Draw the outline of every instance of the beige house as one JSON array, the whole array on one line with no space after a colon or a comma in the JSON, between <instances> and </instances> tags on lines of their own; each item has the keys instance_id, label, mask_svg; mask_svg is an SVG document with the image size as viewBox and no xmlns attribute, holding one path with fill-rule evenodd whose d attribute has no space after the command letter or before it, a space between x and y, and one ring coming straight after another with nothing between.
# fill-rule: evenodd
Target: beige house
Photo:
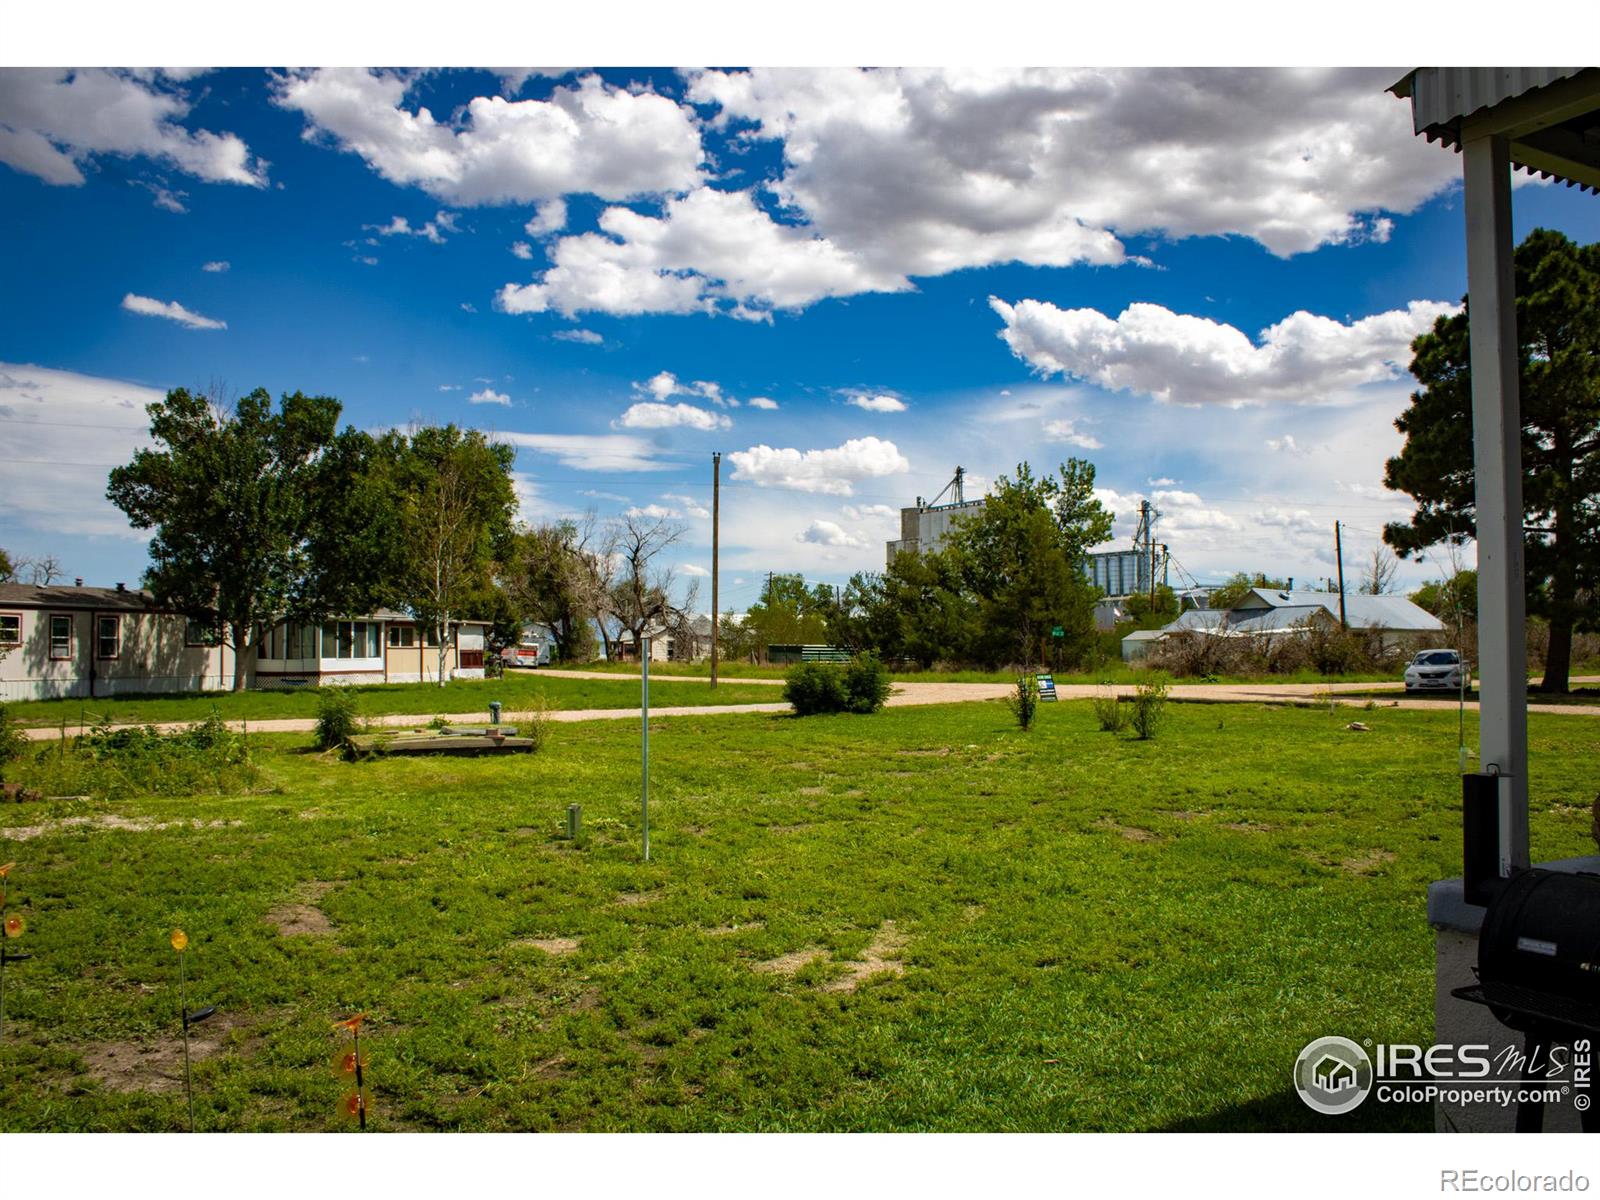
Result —
<instances>
[{"instance_id":1,"label":"beige house","mask_svg":"<svg viewBox=\"0 0 1600 1200\"><path fill-rule=\"evenodd\" d=\"M409 615L382 608L370 616L333 619L314 624L279 623L263 637L255 668L255 686L264 688L346 683L397 683L438 682L439 675L438 633L421 630ZM483 678L488 628L486 622L455 622L444 660L448 679Z\"/></svg>"},{"instance_id":2,"label":"beige house","mask_svg":"<svg viewBox=\"0 0 1600 1200\"><path fill-rule=\"evenodd\" d=\"M211 629L157 606L149 593L138 590L61 585L0 584L0 701L68 697L97 698L136 693L181 693L232 689L234 676L234 650L217 644ZM374 615L309 624L280 623L263 633L259 650L246 665L246 686L268 688L331 684L437 681L439 668L437 637L424 635L407 615L382 609ZM483 678L488 624L466 621L454 623L444 665L449 678Z\"/></svg>"}]
</instances>

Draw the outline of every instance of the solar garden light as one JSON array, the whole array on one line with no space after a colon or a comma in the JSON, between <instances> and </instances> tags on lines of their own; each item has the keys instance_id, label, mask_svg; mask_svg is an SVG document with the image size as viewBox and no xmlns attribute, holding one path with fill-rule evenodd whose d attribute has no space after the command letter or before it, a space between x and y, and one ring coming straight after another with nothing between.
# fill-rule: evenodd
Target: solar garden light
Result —
<instances>
[{"instance_id":1,"label":"solar garden light","mask_svg":"<svg viewBox=\"0 0 1600 1200\"><path fill-rule=\"evenodd\" d=\"M576 841L581 834L581 804L574 803L567 806L566 821L566 836L571 840Z\"/></svg>"},{"instance_id":2,"label":"solar garden light","mask_svg":"<svg viewBox=\"0 0 1600 1200\"><path fill-rule=\"evenodd\" d=\"M180 1013L182 1029L185 1078L185 1088L189 1118L189 1128L191 1133L195 1131L195 1120L193 1100L189 1039L189 1028L216 1014L216 1006L210 1006L191 1012L187 1009L186 996L186 979L185 952L188 945L187 934L180 928L174 928L170 939L173 949L177 952L180 968Z\"/></svg>"},{"instance_id":3,"label":"solar garden light","mask_svg":"<svg viewBox=\"0 0 1600 1200\"><path fill-rule=\"evenodd\" d=\"M31 958L31 954L10 952L6 943L21 936L25 929L25 922L21 916L7 913L9 875L16 864L10 862L0 866L0 924L4 937L0 942L0 1040L3 1040L5 984L5 967L7 963Z\"/></svg>"},{"instance_id":4,"label":"solar garden light","mask_svg":"<svg viewBox=\"0 0 1600 1200\"><path fill-rule=\"evenodd\" d=\"M351 1033L353 1041L352 1048L340 1058L339 1069L342 1075L354 1075L355 1091L345 1098L343 1107L345 1115L356 1117L360 1130L365 1130L369 1102L365 1091L364 1074L368 1061L360 1051L360 1027L365 1018L364 1013L334 1024L334 1028L347 1030Z\"/></svg>"}]
</instances>

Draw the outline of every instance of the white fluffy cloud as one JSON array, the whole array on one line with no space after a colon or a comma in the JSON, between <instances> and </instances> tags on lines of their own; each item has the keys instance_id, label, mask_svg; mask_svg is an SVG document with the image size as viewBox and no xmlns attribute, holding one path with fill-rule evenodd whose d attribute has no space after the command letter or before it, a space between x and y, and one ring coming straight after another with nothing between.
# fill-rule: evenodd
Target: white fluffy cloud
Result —
<instances>
[{"instance_id":1,"label":"white fluffy cloud","mask_svg":"<svg viewBox=\"0 0 1600 1200\"><path fill-rule=\"evenodd\" d=\"M0 427L4 432L7 461L5 466L8 522L46 534L84 534L143 539L149 535L131 529L124 515L105 499L108 470L128 461L134 451L151 445L144 407L164 398L164 391L114 380L18 364L0 363Z\"/></svg>"},{"instance_id":2,"label":"white fluffy cloud","mask_svg":"<svg viewBox=\"0 0 1600 1200\"><path fill-rule=\"evenodd\" d=\"M497 431L493 436L499 441L540 453L555 456L562 465L582 470L617 472L667 470L675 464L658 461L654 447L643 438L622 434L589 435L577 434L549 434Z\"/></svg>"},{"instance_id":3,"label":"white fluffy cloud","mask_svg":"<svg viewBox=\"0 0 1600 1200\"><path fill-rule=\"evenodd\" d=\"M440 123L427 108L409 106L406 95L414 76L346 67L285 73L274 81L277 102L306 116L308 137L324 137L364 159L370 167L395 184L414 185L451 204L472 205L549 201L570 193L591 193L611 200L687 190L701 180L702 147L692 113L664 96L611 87L592 75L554 91L548 100L510 101L499 95L471 99L457 119Z\"/></svg>"},{"instance_id":4,"label":"white fluffy cloud","mask_svg":"<svg viewBox=\"0 0 1600 1200\"><path fill-rule=\"evenodd\" d=\"M870 437L851 439L835 448L802 451L794 448L775 448L762 444L728 455L734 466L733 479L750 481L759 486L783 487L809 492L839 495L852 495L856 484L865 479L882 477L907 472L911 466L893 442Z\"/></svg>"},{"instance_id":5,"label":"white fluffy cloud","mask_svg":"<svg viewBox=\"0 0 1600 1200\"><path fill-rule=\"evenodd\" d=\"M692 74L689 97L721 108L716 119L755 122L755 135L783 140L781 198L806 213L819 231L884 268L915 276L1015 260L1040 265L1122 261L1121 235L1158 232L1174 237L1241 233L1282 256L1389 232L1373 214L1410 211L1454 181L1459 167L1415 140L1405 104L1386 94L1392 70L1117 70L1095 69L947 70L762 69Z\"/></svg>"},{"instance_id":6,"label":"white fluffy cloud","mask_svg":"<svg viewBox=\"0 0 1600 1200\"><path fill-rule=\"evenodd\" d=\"M189 101L173 76L92 70L9 68L0 70L0 162L55 185L82 185L86 179L81 166L98 155L151 158L202 180L260 186L265 183L265 170L237 135L188 130L180 123L190 112Z\"/></svg>"},{"instance_id":7,"label":"white fluffy cloud","mask_svg":"<svg viewBox=\"0 0 1600 1200\"><path fill-rule=\"evenodd\" d=\"M227 328L226 322L207 317L192 311L176 301L163 302L152 298L127 293L120 304L123 309L140 315L164 318L179 323L187 328L201 330L223 330Z\"/></svg>"},{"instance_id":8,"label":"white fluffy cloud","mask_svg":"<svg viewBox=\"0 0 1600 1200\"><path fill-rule=\"evenodd\" d=\"M686 515L699 519L707 519L711 518L711 512L698 500L691 495L676 493L663 493L661 499L671 502L680 508Z\"/></svg>"},{"instance_id":9,"label":"white fluffy cloud","mask_svg":"<svg viewBox=\"0 0 1600 1200\"><path fill-rule=\"evenodd\" d=\"M885 394L852 393L846 397L846 404L868 411L883 413L897 413L906 411L908 407L905 402L894 396Z\"/></svg>"},{"instance_id":10,"label":"white fluffy cloud","mask_svg":"<svg viewBox=\"0 0 1600 1200\"><path fill-rule=\"evenodd\" d=\"M1389 236L1393 221L1382 212L1408 212L1455 181L1456 165L1415 142L1404 105L1383 92L1390 78L1382 71L771 70L690 73L689 99L715 109L712 123L782 145L783 167L771 189L785 216L781 224L746 191L699 190L667 197L660 217L615 207L602 215L602 231L556 241L550 269L527 285L506 285L500 299L507 312L718 313L757 319L833 297L909 290L913 278L1015 261L1044 267L1127 262L1122 239L1135 233L1176 237L1237 234L1252 238L1280 256Z\"/></svg>"},{"instance_id":11,"label":"white fluffy cloud","mask_svg":"<svg viewBox=\"0 0 1600 1200\"><path fill-rule=\"evenodd\" d=\"M776 222L746 191L726 192L702 186L681 197L667 198L662 216L649 216L621 206L606 209L599 218L600 232L562 238L550 248L552 266L529 285L507 284L497 296L497 305L509 313L557 311L567 315L594 310L621 315L723 311L744 319L761 320L773 309L799 309L826 297L910 289L910 282L898 273L872 269L857 256L803 227Z\"/></svg>"},{"instance_id":12,"label":"white fluffy cloud","mask_svg":"<svg viewBox=\"0 0 1600 1200\"><path fill-rule=\"evenodd\" d=\"M1092 435L1078 428L1079 421L1069 418L1047 420L1042 427L1043 433L1048 440L1086 449L1103 449L1103 443Z\"/></svg>"},{"instance_id":13,"label":"white fluffy cloud","mask_svg":"<svg viewBox=\"0 0 1600 1200\"><path fill-rule=\"evenodd\" d=\"M710 578L711 572L702 565L694 563L684 563L679 566L680 572L687 577L696 578Z\"/></svg>"},{"instance_id":14,"label":"white fluffy cloud","mask_svg":"<svg viewBox=\"0 0 1600 1200\"><path fill-rule=\"evenodd\" d=\"M797 542L809 543L834 547L865 548L868 543L863 539L849 533L836 523L828 520L816 520L794 537Z\"/></svg>"},{"instance_id":15,"label":"white fluffy cloud","mask_svg":"<svg viewBox=\"0 0 1600 1200\"><path fill-rule=\"evenodd\" d=\"M763 410L776 410L780 407L776 401L764 396L751 397L746 403L750 407Z\"/></svg>"},{"instance_id":16,"label":"white fluffy cloud","mask_svg":"<svg viewBox=\"0 0 1600 1200\"><path fill-rule=\"evenodd\" d=\"M566 225L568 214L565 201L559 198L553 198L536 206L535 213L526 223L524 227L525 232L532 237L544 237L561 231Z\"/></svg>"},{"instance_id":17,"label":"white fluffy cloud","mask_svg":"<svg viewBox=\"0 0 1600 1200\"><path fill-rule=\"evenodd\" d=\"M551 335L554 339L586 345L600 345L604 343L604 338L596 332L586 329L572 329L568 330L558 330Z\"/></svg>"},{"instance_id":18,"label":"white fluffy cloud","mask_svg":"<svg viewBox=\"0 0 1600 1200\"><path fill-rule=\"evenodd\" d=\"M220 260L206 262L202 267L202 271L209 273L224 273L228 271L231 265L228 261Z\"/></svg>"},{"instance_id":19,"label":"white fluffy cloud","mask_svg":"<svg viewBox=\"0 0 1600 1200\"><path fill-rule=\"evenodd\" d=\"M413 75L350 69L292 72L275 79L277 102L306 115L309 133L358 154L382 176L456 204L535 204L525 232L549 241L549 269L499 290L498 306L506 312L721 313L757 320L833 297L911 290L915 278L1011 262L1041 266L1157 264L1124 248L1127 237L1245 236L1281 256L1390 237L1394 219L1455 183L1457 165L1413 138L1406 105L1384 92L1392 74L1381 70L827 69L688 72L686 98L735 143L771 141L782 155L776 176L738 188L713 185L693 108L649 91L613 88L591 75L555 88L546 101L480 95L446 121L407 98ZM567 195L588 193L612 202L595 231L565 236Z\"/></svg>"},{"instance_id":20,"label":"white fluffy cloud","mask_svg":"<svg viewBox=\"0 0 1600 1200\"><path fill-rule=\"evenodd\" d=\"M614 424L621 428L653 429L682 427L705 431L729 428L732 423L728 417L685 403L667 404L652 402L640 402L630 406Z\"/></svg>"},{"instance_id":21,"label":"white fluffy cloud","mask_svg":"<svg viewBox=\"0 0 1600 1200\"><path fill-rule=\"evenodd\" d=\"M446 232L456 232L455 216L447 211L439 211L434 218L417 227L412 226L405 216L396 215L385 225L369 225L362 227L380 237L404 236L420 237L434 244L444 244Z\"/></svg>"},{"instance_id":22,"label":"white fluffy cloud","mask_svg":"<svg viewBox=\"0 0 1600 1200\"><path fill-rule=\"evenodd\" d=\"M1396 380L1408 369L1410 340L1430 328L1436 317L1458 311L1457 306L1439 301L1412 301L1406 309L1380 313L1347 324L1300 310L1260 333L1259 344L1233 326L1144 303L1131 304L1115 319L1089 308L1064 310L1044 301L1024 300L1011 305L992 297L989 302L1005 324L1000 335L1016 355L1042 375L1060 374L1114 391L1126 391L1184 404L1245 404L1272 401L1316 402L1360 386Z\"/></svg>"},{"instance_id":23,"label":"white fluffy cloud","mask_svg":"<svg viewBox=\"0 0 1600 1200\"><path fill-rule=\"evenodd\" d=\"M490 404L510 407L511 403L509 394L498 392L489 387L485 387L469 395L468 402L475 405Z\"/></svg>"},{"instance_id":24,"label":"white fluffy cloud","mask_svg":"<svg viewBox=\"0 0 1600 1200\"><path fill-rule=\"evenodd\" d=\"M845 505L841 507L841 512L850 519L859 520L897 518L899 514L898 510L889 505L881 504L870 504L868 505Z\"/></svg>"},{"instance_id":25,"label":"white fluffy cloud","mask_svg":"<svg viewBox=\"0 0 1600 1200\"><path fill-rule=\"evenodd\" d=\"M633 389L637 392L650 395L658 402L664 402L677 395L684 395L702 398L721 408L735 408L740 406L740 401L733 396L725 394L720 384L708 380L681 381L670 371L661 371L646 381L633 383Z\"/></svg>"}]
</instances>

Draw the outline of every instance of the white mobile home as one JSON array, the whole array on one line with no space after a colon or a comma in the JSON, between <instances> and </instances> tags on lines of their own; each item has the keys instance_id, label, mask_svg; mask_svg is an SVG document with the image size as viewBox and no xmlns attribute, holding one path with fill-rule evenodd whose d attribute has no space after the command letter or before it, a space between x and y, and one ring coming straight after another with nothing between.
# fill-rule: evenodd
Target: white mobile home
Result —
<instances>
[{"instance_id":1,"label":"white mobile home","mask_svg":"<svg viewBox=\"0 0 1600 1200\"><path fill-rule=\"evenodd\" d=\"M227 690L234 686L234 650L217 642L211 629L157 605L149 593L134 589L52 585L0 584L0 701L68 697L97 698L136 693L172 693ZM409 615L381 609L376 614L305 624L282 622L263 632L258 650L246 663L246 686L268 688L335 684L437 681L439 672L438 635L421 631ZM488 626L484 621L453 622L445 658L446 678L483 678Z\"/></svg>"}]
</instances>

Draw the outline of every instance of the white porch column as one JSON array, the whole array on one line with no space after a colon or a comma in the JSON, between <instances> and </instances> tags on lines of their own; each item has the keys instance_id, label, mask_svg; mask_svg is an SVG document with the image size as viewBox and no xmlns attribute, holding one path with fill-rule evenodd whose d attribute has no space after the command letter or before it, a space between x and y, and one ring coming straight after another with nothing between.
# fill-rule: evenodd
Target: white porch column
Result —
<instances>
[{"instance_id":1,"label":"white porch column","mask_svg":"<svg viewBox=\"0 0 1600 1200\"><path fill-rule=\"evenodd\" d=\"M1500 773L1501 875L1529 864L1526 697L1527 681L1520 411L1508 143L1504 136L1488 135L1463 142L1477 531L1479 618L1480 769Z\"/></svg>"}]
</instances>

